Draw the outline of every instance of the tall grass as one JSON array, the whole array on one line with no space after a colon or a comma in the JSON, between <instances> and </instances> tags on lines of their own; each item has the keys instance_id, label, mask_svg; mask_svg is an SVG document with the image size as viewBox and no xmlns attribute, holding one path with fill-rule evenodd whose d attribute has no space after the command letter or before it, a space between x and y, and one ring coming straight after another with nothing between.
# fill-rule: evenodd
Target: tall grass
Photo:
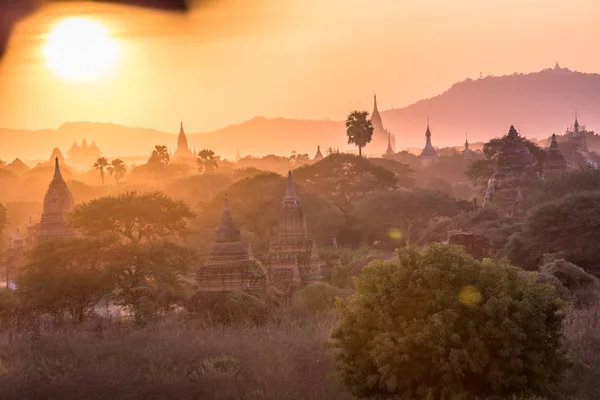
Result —
<instances>
[{"instance_id":1,"label":"tall grass","mask_svg":"<svg viewBox=\"0 0 600 400\"><path fill-rule=\"evenodd\" d=\"M0 334L0 400L52 399L69 400L104 399L118 400L157 399L246 399L251 400L274 399L352 399L347 391L334 380L331 356L324 345L335 322L331 315L299 320L289 316L263 326L209 326L202 321L174 317L141 329L126 324L104 320L90 321L83 325L61 324L39 321L30 321L18 330ZM568 400L600 399L600 306L588 309L572 311L567 319L566 335L573 362L573 368L569 378Z\"/></svg>"}]
</instances>

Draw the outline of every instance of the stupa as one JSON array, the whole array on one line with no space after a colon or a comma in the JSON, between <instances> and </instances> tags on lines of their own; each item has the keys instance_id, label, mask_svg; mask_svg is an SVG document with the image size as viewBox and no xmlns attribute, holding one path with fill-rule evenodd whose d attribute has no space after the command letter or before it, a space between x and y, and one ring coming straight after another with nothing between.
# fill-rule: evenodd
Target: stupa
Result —
<instances>
[{"instance_id":1,"label":"stupa","mask_svg":"<svg viewBox=\"0 0 600 400\"><path fill-rule=\"evenodd\" d=\"M227 293L234 291L243 291L251 293L261 292L264 288L264 277L260 272L260 266L250 259L249 255L241 241L241 234L234 221L230 210L229 199L225 194L224 209L220 223L215 234L215 239L206 262L198 271L197 276L199 287L199 292L211 294Z\"/></svg>"},{"instance_id":2,"label":"stupa","mask_svg":"<svg viewBox=\"0 0 600 400\"><path fill-rule=\"evenodd\" d=\"M545 177L557 172L563 172L567 170L567 164L565 159L562 154L558 145L556 136L554 133L552 136L551 144L547 152L546 158L543 165L543 173Z\"/></svg>"},{"instance_id":3,"label":"stupa","mask_svg":"<svg viewBox=\"0 0 600 400\"><path fill-rule=\"evenodd\" d=\"M323 154L322 154L320 149L320 145L318 145L316 154L315 155L313 159L315 161L319 161L323 159L324 158Z\"/></svg>"},{"instance_id":4,"label":"stupa","mask_svg":"<svg viewBox=\"0 0 600 400\"><path fill-rule=\"evenodd\" d=\"M196 158L193 152L189 149L188 145L188 141L185 133L182 121L180 123L180 130L178 138L177 146L176 150L172 156L172 160L174 163L185 164L193 166L197 165L196 164Z\"/></svg>"},{"instance_id":5,"label":"stupa","mask_svg":"<svg viewBox=\"0 0 600 400\"><path fill-rule=\"evenodd\" d=\"M425 135L426 137L426 142L425 146L420 155L420 161L422 166L427 166L436 162L438 158L437 152L432 145L431 140L431 133L429 123L429 118L427 122L427 127Z\"/></svg>"},{"instance_id":6,"label":"stupa","mask_svg":"<svg viewBox=\"0 0 600 400\"><path fill-rule=\"evenodd\" d=\"M380 155L387 143L391 148L393 152L395 152L396 142L395 136L386 129L385 130L381 116L378 110L377 99L375 94L374 96L374 105L370 120L373 128L373 135L371 141L367 147L367 151L374 154Z\"/></svg>"},{"instance_id":7,"label":"stupa","mask_svg":"<svg viewBox=\"0 0 600 400\"><path fill-rule=\"evenodd\" d=\"M70 236L72 233L66 221L66 215L72 211L74 205L72 194L62 176L60 170L59 163L59 159L55 157L55 170L54 175L44 198L43 211L37 236L38 240L42 241L51 238Z\"/></svg>"}]
</instances>

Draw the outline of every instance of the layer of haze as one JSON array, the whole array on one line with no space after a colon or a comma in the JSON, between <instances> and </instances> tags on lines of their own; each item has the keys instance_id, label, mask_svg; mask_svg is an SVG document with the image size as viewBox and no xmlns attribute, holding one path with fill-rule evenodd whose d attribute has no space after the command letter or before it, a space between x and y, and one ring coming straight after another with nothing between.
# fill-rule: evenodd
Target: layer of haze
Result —
<instances>
[{"instance_id":1,"label":"layer of haze","mask_svg":"<svg viewBox=\"0 0 600 400\"><path fill-rule=\"evenodd\" d=\"M0 127L34 129L55 128L67 121L95 121L147 127L176 132L181 118L190 132L208 131L258 116L342 120L351 109L371 109L373 91L377 92L381 109L403 106L440 93L457 81L470 77L535 71L550 67L557 61L573 70L596 72L600 54L596 51L600 28L600 5L592 0L302 0L215 0L210 5L196 8L190 15L164 14L143 10L87 3L48 6L18 26L0 70ZM108 29L121 47L121 61L106 75L93 81L70 81L51 73L42 58L45 37L54 25L69 16L82 16L95 20Z\"/></svg>"}]
</instances>

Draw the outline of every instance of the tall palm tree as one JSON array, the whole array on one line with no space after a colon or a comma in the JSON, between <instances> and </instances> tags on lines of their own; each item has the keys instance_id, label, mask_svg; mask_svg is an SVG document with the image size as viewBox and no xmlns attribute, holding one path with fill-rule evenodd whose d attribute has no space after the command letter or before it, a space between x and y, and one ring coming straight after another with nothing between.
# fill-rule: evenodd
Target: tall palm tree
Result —
<instances>
[{"instance_id":1,"label":"tall palm tree","mask_svg":"<svg viewBox=\"0 0 600 400\"><path fill-rule=\"evenodd\" d=\"M102 184L104 187L104 174L105 168L109 166L108 160L104 157L99 157L96 161L93 166L94 168L100 172L100 175L102 180Z\"/></svg>"},{"instance_id":2,"label":"tall palm tree","mask_svg":"<svg viewBox=\"0 0 600 400\"><path fill-rule=\"evenodd\" d=\"M168 151L167 146L161 145L157 145L153 151L148 161L148 164L157 165L165 165L169 164L170 160L170 156Z\"/></svg>"},{"instance_id":3,"label":"tall palm tree","mask_svg":"<svg viewBox=\"0 0 600 400\"><path fill-rule=\"evenodd\" d=\"M370 120L367 119L369 113L366 111L353 111L347 118L345 125L349 144L355 144L359 149L359 156L362 156L362 148L366 146L372 139L373 131L373 127Z\"/></svg>"},{"instance_id":4,"label":"tall palm tree","mask_svg":"<svg viewBox=\"0 0 600 400\"><path fill-rule=\"evenodd\" d=\"M125 174L127 169L126 168L125 164L122 160L118 159L114 159L108 167L108 170L111 175L113 175L116 182L118 184L120 180Z\"/></svg>"},{"instance_id":5,"label":"tall palm tree","mask_svg":"<svg viewBox=\"0 0 600 400\"><path fill-rule=\"evenodd\" d=\"M214 151L205 149L198 153L197 162L198 168L200 173L210 173L214 171L218 166Z\"/></svg>"}]
</instances>

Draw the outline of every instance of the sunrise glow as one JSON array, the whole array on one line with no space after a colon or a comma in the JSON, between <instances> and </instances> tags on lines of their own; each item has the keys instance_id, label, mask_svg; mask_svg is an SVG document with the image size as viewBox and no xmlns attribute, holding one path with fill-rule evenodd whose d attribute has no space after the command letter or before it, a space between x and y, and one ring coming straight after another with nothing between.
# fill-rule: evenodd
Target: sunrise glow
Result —
<instances>
[{"instance_id":1,"label":"sunrise glow","mask_svg":"<svg viewBox=\"0 0 600 400\"><path fill-rule=\"evenodd\" d=\"M69 18L57 24L48 35L46 44L44 48L44 56L48 67L59 76L66 79L83 80L96 79L103 76L116 64L118 57L118 43L110 37L109 31L97 22L83 18Z\"/></svg>"}]
</instances>

